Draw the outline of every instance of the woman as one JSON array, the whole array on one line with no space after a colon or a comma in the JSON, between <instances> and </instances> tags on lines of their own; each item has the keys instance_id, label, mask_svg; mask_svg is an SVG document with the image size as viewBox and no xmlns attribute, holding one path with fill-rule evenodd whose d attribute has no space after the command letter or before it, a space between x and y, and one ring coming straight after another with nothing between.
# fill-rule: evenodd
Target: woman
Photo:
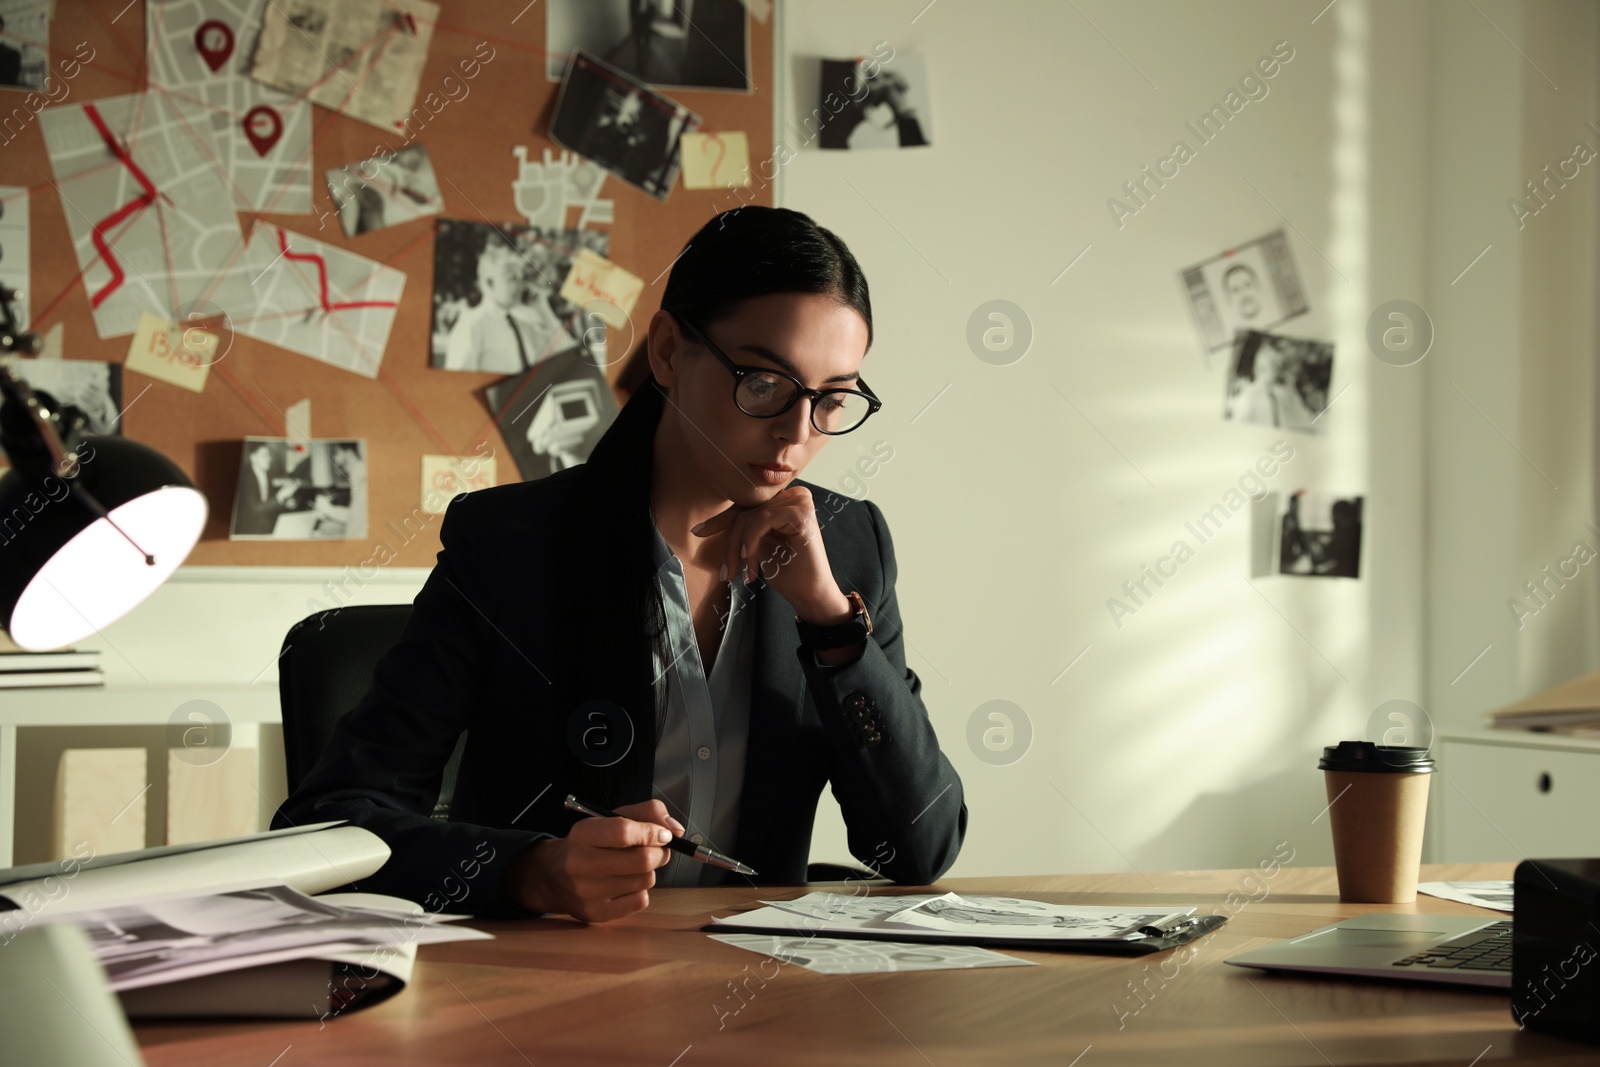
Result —
<instances>
[{"instance_id":1,"label":"woman","mask_svg":"<svg viewBox=\"0 0 1600 1067\"><path fill-rule=\"evenodd\" d=\"M372 689L341 725L323 758L277 814L275 827L344 818L385 838L392 858L359 887L492 918L561 913L598 923L643 909L655 884L803 884L816 802L825 783L840 803L854 856L898 883L930 884L955 862L968 819L959 778L940 750L920 695L921 680L905 666L892 543L879 509L796 479L827 440L877 409L858 373L871 339L870 299L859 266L840 240L799 212L748 206L714 218L691 239L675 265L644 342L651 370L584 463L534 481L459 496L441 523L442 550L399 644L378 664ZM669 829L735 858L758 872L751 880L661 848ZM428 817L440 797L441 770L464 729L467 736L446 820ZM569 793L618 817L584 818L562 806Z\"/></svg>"}]
</instances>

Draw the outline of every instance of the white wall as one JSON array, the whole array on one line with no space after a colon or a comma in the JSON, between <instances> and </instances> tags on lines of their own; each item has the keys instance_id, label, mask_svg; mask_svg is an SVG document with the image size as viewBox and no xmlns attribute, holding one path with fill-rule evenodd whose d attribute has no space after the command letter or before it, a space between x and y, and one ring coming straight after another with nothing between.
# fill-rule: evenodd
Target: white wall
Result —
<instances>
[{"instance_id":1,"label":"white wall","mask_svg":"<svg viewBox=\"0 0 1600 1067\"><path fill-rule=\"evenodd\" d=\"M1573 181L1566 215L1515 246L1503 200L1582 133L1595 101L1596 13L1584 4L1432 4L1134 3L805 2L783 4L790 144L815 101L811 59L870 54L879 40L926 58L932 75L932 148L873 154L802 150L781 172L781 203L809 212L850 242L873 282L877 340L864 372L887 404L873 428L896 452L870 489L894 528L910 657L945 749L964 778L973 822L954 875L1252 865L1280 839L1293 843L1300 863L1331 863L1318 748L1366 732L1369 715L1392 697L1419 702L1442 728L1477 724L1477 713L1596 666L1594 577L1573 584L1543 633L1516 646L1504 600L1592 518L1594 174ZM1285 226L1313 305L1282 332L1335 340L1334 402L1320 437L1223 422L1221 360L1202 360L1177 278L1178 269ZM1272 484L1367 495L1361 580L1244 579L1248 530L1242 513L1118 628L1105 604L1280 437L1296 452ZM1428 308L1439 336L1426 359L1408 368L1378 362L1364 339L1370 312L1397 297ZM996 368L975 358L964 337L969 314L995 297L1023 307L1036 337L1021 362ZM1018 703L1035 731L1025 758L998 768L978 759L966 738L969 716L993 698ZM1186 129L1281 40L1295 56L1211 143L1202 146ZM1197 156L1119 228L1105 204L1182 137ZM1556 495L1453 388L1455 382L1563 488ZM815 461L812 478L828 484L848 469L855 443L845 439ZM844 854L837 818L818 833L816 853ZM1557 76L1553 94L1496 25ZM1448 282L1491 240L1497 248L1453 289ZM1499 641L1469 676L1449 684L1483 645Z\"/></svg>"}]
</instances>

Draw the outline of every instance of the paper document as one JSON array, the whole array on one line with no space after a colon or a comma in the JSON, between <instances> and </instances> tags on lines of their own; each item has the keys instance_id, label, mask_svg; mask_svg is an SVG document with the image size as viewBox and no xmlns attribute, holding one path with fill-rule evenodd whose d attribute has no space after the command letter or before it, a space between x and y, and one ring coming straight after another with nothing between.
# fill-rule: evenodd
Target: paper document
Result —
<instances>
[{"instance_id":1,"label":"paper document","mask_svg":"<svg viewBox=\"0 0 1600 1067\"><path fill-rule=\"evenodd\" d=\"M766 934L711 934L712 939L755 952L823 974L852 974L987 967L1036 966L1035 962L972 946L945 945L933 946L902 942L849 940L818 937L788 937Z\"/></svg>"},{"instance_id":2,"label":"paper document","mask_svg":"<svg viewBox=\"0 0 1600 1067\"><path fill-rule=\"evenodd\" d=\"M1419 892L1480 907L1509 912L1513 912L1513 884L1511 880L1482 880L1478 881L1443 881L1418 883L1417 888Z\"/></svg>"}]
</instances>

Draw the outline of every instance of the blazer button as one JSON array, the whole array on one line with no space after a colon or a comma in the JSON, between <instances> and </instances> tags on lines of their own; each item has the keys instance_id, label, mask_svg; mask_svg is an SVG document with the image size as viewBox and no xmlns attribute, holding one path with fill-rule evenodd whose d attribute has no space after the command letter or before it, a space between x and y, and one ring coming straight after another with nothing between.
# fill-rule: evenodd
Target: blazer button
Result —
<instances>
[{"instance_id":1,"label":"blazer button","mask_svg":"<svg viewBox=\"0 0 1600 1067\"><path fill-rule=\"evenodd\" d=\"M864 709L867 705L867 699L862 693L854 693L847 697L845 703L846 707L852 709Z\"/></svg>"},{"instance_id":2,"label":"blazer button","mask_svg":"<svg viewBox=\"0 0 1600 1067\"><path fill-rule=\"evenodd\" d=\"M869 720L869 712L864 708L857 707L849 709L850 718L857 723L863 723Z\"/></svg>"},{"instance_id":3,"label":"blazer button","mask_svg":"<svg viewBox=\"0 0 1600 1067\"><path fill-rule=\"evenodd\" d=\"M877 729L872 729L865 733L863 739L863 744L870 747L879 744L882 739L881 733Z\"/></svg>"}]
</instances>

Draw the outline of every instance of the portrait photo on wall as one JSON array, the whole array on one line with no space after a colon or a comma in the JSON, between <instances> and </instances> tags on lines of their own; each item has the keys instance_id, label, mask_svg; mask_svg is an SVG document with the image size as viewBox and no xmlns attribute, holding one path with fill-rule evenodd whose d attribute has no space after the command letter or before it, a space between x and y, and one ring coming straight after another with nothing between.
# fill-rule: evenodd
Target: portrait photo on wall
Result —
<instances>
[{"instance_id":1,"label":"portrait photo on wall","mask_svg":"<svg viewBox=\"0 0 1600 1067\"><path fill-rule=\"evenodd\" d=\"M1333 343L1289 337L1252 330L1238 332L1228 369L1223 417L1229 421L1257 423L1312 434L1323 433L1327 421L1320 416L1328 408L1333 356Z\"/></svg>"},{"instance_id":2,"label":"portrait photo on wall","mask_svg":"<svg viewBox=\"0 0 1600 1067\"><path fill-rule=\"evenodd\" d=\"M609 248L609 233L596 230L544 230L532 227L440 218L435 225L431 366L439 369L517 374L582 341L581 308L559 294L574 260L583 248L605 257Z\"/></svg>"},{"instance_id":3,"label":"portrait photo on wall","mask_svg":"<svg viewBox=\"0 0 1600 1067\"><path fill-rule=\"evenodd\" d=\"M1364 505L1364 497L1311 492L1302 489L1279 497L1280 513L1277 526L1276 572L1285 575L1359 578Z\"/></svg>"},{"instance_id":4,"label":"portrait photo on wall","mask_svg":"<svg viewBox=\"0 0 1600 1067\"><path fill-rule=\"evenodd\" d=\"M345 235L349 237L440 213L443 209L443 201L433 167L425 146L417 144L386 157L374 157L325 172L325 177Z\"/></svg>"},{"instance_id":5,"label":"portrait photo on wall","mask_svg":"<svg viewBox=\"0 0 1600 1067\"><path fill-rule=\"evenodd\" d=\"M316 439L296 441L288 438L246 437L243 446L229 538L237 540L293 540L358 539L366 537L368 520L366 458L366 442L362 439Z\"/></svg>"},{"instance_id":6,"label":"portrait photo on wall","mask_svg":"<svg viewBox=\"0 0 1600 1067\"><path fill-rule=\"evenodd\" d=\"M28 90L43 90L48 72L48 42L53 0L0 0L0 88Z\"/></svg>"},{"instance_id":7,"label":"portrait photo on wall","mask_svg":"<svg viewBox=\"0 0 1600 1067\"><path fill-rule=\"evenodd\" d=\"M618 406L605 376L584 349L576 347L551 356L530 371L488 387L486 398L508 449L523 480L534 480L584 462L617 414Z\"/></svg>"},{"instance_id":8,"label":"portrait photo on wall","mask_svg":"<svg viewBox=\"0 0 1600 1067\"><path fill-rule=\"evenodd\" d=\"M121 435L120 416L122 408L122 364L84 360L16 358L10 365L32 389L49 394L58 404L77 408L85 417L89 432L101 435Z\"/></svg>"},{"instance_id":9,"label":"portrait photo on wall","mask_svg":"<svg viewBox=\"0 0 1600 1067\"><path fill-rule=\"evenodd\" d=\"M589 159L626 182L662 201L668 198L681 164L680 137L699 128L701 116L655 92L646 84L582 51L573 54L561 83L549 132L551 139L561 146Z\"/></svg>"},{"instance_id":10,"label":"portrait photo on wall","mask_svg":"<svg viewBox=\"0 0 1600 1067\"><path fill-rule=\"evenodd\" d=\"M743 0L546 0L547 77L551 82L561 80L570 57L581 50L649 85L675 88L750 91L748 14Z\"/></svg>"},{"instance_id":11,"label":"portrait photo on wall","mask_svg":"<svg viewBox=\"0 0 1600 1067\"><path fill-rule=\"evenodd\" d=\"M931 143L928 82L923 56L896 53L889 62L881 64L868 60L822 60L817 113L823 120L817 136L818 146L825 149L899 148L924 146Z\"/></svg>"},{"instance_id":12,"label":"portrait photo on wall","mask_svg":"<svg viewBox=\"0 0 1600 1067\"><path fill-rule=\"evenodd\" d=\"M1264 330L1309 311L1309 304L1284 231L1280 230L1237 247L1179 272L1207 354L1230 347L1238 330Z\"/></svg>"}]
</instances>

